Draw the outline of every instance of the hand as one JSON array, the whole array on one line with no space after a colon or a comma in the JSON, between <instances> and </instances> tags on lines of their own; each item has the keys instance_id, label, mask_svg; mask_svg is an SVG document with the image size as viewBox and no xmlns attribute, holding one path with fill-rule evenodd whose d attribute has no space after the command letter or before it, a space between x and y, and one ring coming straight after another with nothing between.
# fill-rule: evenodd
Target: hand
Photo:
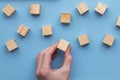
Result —
<instances>
[{"instance_id":1,"label":"hand","mask_svg":"<svg viewBox=\"0 0 120 80\"><path fill-rule=\"evenodd\" d=\"M37 63L36 75L38 79L39 80L69 80L70 71L72 60L71 51L71 47L70 46L68 47L66 52L65 53L65 57L64 62L62 67L58 69L51 69L51 66L50 68L52 58L55 56L55 52L57 49L57 47L58 43L55 44L47 48L40 53L37 57L37 61L36 65Z\"/></svg>"}]
</instances>

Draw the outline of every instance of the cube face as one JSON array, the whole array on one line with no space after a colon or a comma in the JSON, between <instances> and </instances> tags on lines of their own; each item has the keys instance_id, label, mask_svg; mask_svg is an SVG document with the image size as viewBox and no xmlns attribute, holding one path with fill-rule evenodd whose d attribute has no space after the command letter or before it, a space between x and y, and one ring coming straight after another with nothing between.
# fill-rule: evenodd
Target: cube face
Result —
<instances>
[{"instance_id":1,"label":"cube face","mask_svg":"<svg viewBox=\"0 0 120 80\"><path fill-rule=\"evenodd\" d=\"M7 4L3 9L2 11L9 17L10 16L16 11L10 4Z\"/></svg>"},{"instance_id":2,"label":"cube face","mask_svg":"<svg viewBox=\"0 0 120 80\"><path fill-rule=\"evenodd\" d=\"M116 23L116 26L120 27L120 16L119 16Z\"/></svg>"},{"instance_id":3,"label":"cube face","mask_svg":"<svg viewBox=\"0 0 120 80\"><path fill-rule=\"evenodd\" d=\"M44 26L42 28L42 35L45 36L51 36L52 34L52 26L48 25Z\"/></svg>"},{"instance_id":4,"label":"cube face","mask_svg":"<svg viewBox=\"0 0 120 80\"><path fill-rule=\"evenodd\" d=\"M89 44L89 40L87 35L85 34L83 35L78 37L79 42L81 46L83 46L87 44Z\"/></svg>"},{"instance_id":5,"label":"cube face","mask_svg":"<svg viewBox=\"0 0 120 80\"><path fill-rule=\"evenodd\" d=\"M102 15L104 14L107 9L107 5L103 4L105 3L99 2L96 8L95 7L95 11Z\"/></svg>"},{"instance_id":6,"label":"cube face","mask_svg":"<svg viewBox=\"0 0 120 80\"><path fill-rule=\"evenodd\" d=\"M25 37L28 33L30 29L22 24L21 24L18 29L17 32L19 34L23 37Z\"/></svg>"},{"instance_id":7,"label":"cube face","mask_svg":"<svg viewBox=\"0 0 120 80\"><path fill-rule=\"evenodd\" d=\"M21 24L18 29L17 32L17 33L21 33L24 27L24 26L25 25Z\"/></svg>"},{"instance_id":8,"label":"cube face","mask_svg":"<svg viewBox=\"0 0 120 80\"><path fill-rule=\"evenodd\" d=\"M104 37L103 43L109 46L112 46L114 41L114 37L108 34L106 34L105 39Z\"/></svg>"},{"instance_id":9,"label":"cube face","mask_svg":"<svg viewBox=\"0 0 120 80\"><path fill-rule=\"evenodd\" d=\"M62 38L59 42L59 43L57 48L65 52L70 44L69 42L63 39Z\"/></svg>"},{"instance_id":10,"label":"cube face","mask_svg":"<svg viewBox=\"0 0 120 80\"><path fill-rule=\"evenodd\" d=\"M8 51L12 51L18 48L18 46L15 40L13 39L11 40L7 42L6 41L6 46L8 50Z\"/></svg>"},{"instance_id":11,"label":"cube face","mask_svg":"<svg viewBox=\"0 0 120 80\"><path fill-rule=\"evenodd\" d=\"M38 4L34 4L30 5L30 14L35 15L39 15L40 13L40 5Z\"/></svg>"},{"instance_id":12,"label":"cube face","mask_svg":"<svg viewBox=\"0 0 120 80\"><path fill-rule=\"evenodd\" d=\"M77 9L81 15L87 12L89 9L85 2L80 3L77 7Z\"/></svg>"},{"instance_id":13,"label":"cube face","mask_svg":"<svg viewBox=\"0 0 120 80\"><path fill-rule=\"evenodd\" d=\"M69 13L62 13L61 16L61 23L69 24L71 21L71 14Z\"/></svg>"}]
</instances>

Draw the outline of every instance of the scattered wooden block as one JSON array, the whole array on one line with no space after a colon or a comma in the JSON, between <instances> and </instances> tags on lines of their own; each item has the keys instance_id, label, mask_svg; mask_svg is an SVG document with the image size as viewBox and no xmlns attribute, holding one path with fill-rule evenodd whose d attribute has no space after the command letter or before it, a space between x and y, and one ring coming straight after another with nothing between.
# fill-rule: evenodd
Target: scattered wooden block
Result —
<instances>
[{"instance_id":1,"label":"scattered wooden block","mask_svg":"<svg viewBox=\"0 0 120 80\"><path fill-rule=\"evenodd\" d=\"M77 7L77 9L81 15L82 15L88 11L89 9L85 2L80 3Z\"/></svg>"},{"instance_id":2,"label":"scattered wooden block","mask_svg":"<svg viewBox=\"0 0 120 80\"><path fill-rule=\"evenodd\" d=\"M2 12L3 10L3 14L4 12L9 18L16 10L9 4L8 4L3 8Z\"/></svg>"},{"instance_id":3,"label":"scattered wooden block","mask_svg":"<svg viewBox=\"0 0 120 80\"><path fill-rule=\"evenodd\" d=\"M59 42L59 43L57 48L65 52L70 44L69 42L63 39L62 38Z\"/></svg>"},{"instance_id":4,"label":"scattered wooden block","mask_svg":"<svg viewBox=\"0 0 120 80\"><path fill-rule=\"evenodd\" d=\"M25 37L28 33L30 30L30 29L22 24L21 24L18 29L17 32L19 34L23 37Z\"/></svg>"},{"instance_id":5,"label":"scattered wooden block","mask_svg":"<svg viewBox=\"0 0 120 80\"><path fill-rule=\"evenodd\" d=\"M120 16L119 16L116 23L116 26L120 27Z\"/></svg>"},{"instance_id":6,"label":"scattered wooden block","mask_svg":"<svg viewBox=\"0 0 120 80\"><path fill-rule=\"evenodd\" d=\"M83 46L87 44L89 44L89 40L87 35L85 34L83 35L78 37L78 40L81 46Z\"/></svg>"},{"instance_id":7,"label":"scattered wooden block","mask_svg":"<svg viewBox=\"0 0 120 80\"><path fill-rule=\"evenodd\" d=\"M106 34L105 39L104 37L103 43L109 46L113 46L112 45L114 41L114 37L108 34Z\"/></svg>"},{"instance_id":8,"label":"scattered wooden block","mask_svg":"<svg viewBox=\"0 0 120 80\"><path fill-rule=\"evenodd\" d=\"M35 15L39 15L40 13L40 5L38 4L34 4L30 5L30 14Z\"/></svg>"},{"instance_id":9,"label":"scattered wooden block","mask_svg":"<svg viewBox=\"0 0 120 80\"><path fill-rule=\"evenodd\" d=\"M45 36L51 36L52 34L52 26L48 25L44 26L42 28L42 35Z\"/></svg>"},{"instance_id":10,"label":"scattered wooden block","mask_svg":"<svg viewBox=\"0 0 120 80\"><path fill-rule=\"evenodd\" d=\"M96 8L95 7L95 11L102 15L104 14L107 9L107 5L103 4L105 3L99 2Z\"/></svg>"},{"instance_id":11,"label":"scattered wooden block","mask_svg":"<svg viewBox=\"0 0 120 80\"><path fill-rule=\"evenodd\" d=\"M69 24L71 21L71 14L69 13L62 13L61 16L61 23Z\"/></svg>"},{"instance_id":12,"label":"scattered wooden block","mask_svg":"<svg viewBox=\"0 0 120 80\"><path fill-rule=\"evenodd\" d=\"M8 50L8 51L12 51L18 48L18 46L15 40L13 39L11 40L7 42L6 41L6 46Z\"/></svg>"}]
</instances>

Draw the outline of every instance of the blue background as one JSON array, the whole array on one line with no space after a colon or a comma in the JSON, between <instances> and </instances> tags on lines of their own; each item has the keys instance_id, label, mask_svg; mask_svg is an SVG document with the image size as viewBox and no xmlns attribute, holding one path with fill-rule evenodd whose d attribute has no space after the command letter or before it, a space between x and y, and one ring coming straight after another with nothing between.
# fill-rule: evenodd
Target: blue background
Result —
<instances>
[{"instance_id":1,"label":"blue background","mask_svg":"<svg viewBox=\"0 0 120 80\"><path fill-rule=\"evenodd\" d=\"M72 50L73 61L71 70L70 79L71 80L120 80L120 38L119 33L120 35L120 29L115 26L117 18L120 14L120 10L119 9L120 5L120 1L118 0L101 0L101 2L105 3L108 7L108 9L103 16L98 15L94 10L99 1L100 0L84 0L87 4L90 10L85 15L81 16L76 9L76 6L83 0L0 0L0 80L36 80L35 74L36 62L36 55L42 50L58 41L62 38L71 42ZM29 33L26 38L23 38L16 33L17 29L20 24L24 24L29 27L30 27L31 31ZM2 8L8 3L10 3L17 11L14 15L9 18L4 15L2 11ZM36 17L29 14L29 5L35 3L36 3L41 5L41 15ZM71 24L67 25L64 25L60 23L60 16L61 12L68 12L72 14L72 17ZM41 33L41 29L42 25L52 25L53 27L53 36L47 38L42 36ZM19 45L19 49L18 49L13 52L8 52L5 45L5 42L11 40L11 39L15 39ZM81 47L78 42L77 37L83 34L88 34L89 36L90 44L84 47ZM108 47L102 43L105 34L109 34L114 36L115 37L115 41L112 47ZM55 68L59 67L62 64L63 60L63 54L58 54L57 58L52 62L52 67Z\"/></svg>"}]
</instances>

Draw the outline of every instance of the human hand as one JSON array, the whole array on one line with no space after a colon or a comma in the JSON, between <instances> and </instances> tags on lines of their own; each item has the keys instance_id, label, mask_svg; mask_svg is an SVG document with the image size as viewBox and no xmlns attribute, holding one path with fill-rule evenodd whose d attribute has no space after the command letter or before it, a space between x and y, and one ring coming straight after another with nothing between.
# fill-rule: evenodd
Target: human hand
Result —
<instances>
[{"instance_id":1,"label":"human hand","mask_svg":"<svg viewBox=\"0 0 120 80\"><path fill-rule=\"evenodd\" d=\"M51 65L50 67L51 63L51 61L54 56L55 56L55 52L57 49L58 43L55 44L49 47L44 50L37 56L37 61L36 59L37 63L36 61L37 68L36 71L36 75L38 79L39 80L69 80L70 70L72 61L71 48L70 46L68 47L66 52L65 53L65 57L64 62L62 67L58 69L51 69Z\"/></svg>"}]
</instances>

